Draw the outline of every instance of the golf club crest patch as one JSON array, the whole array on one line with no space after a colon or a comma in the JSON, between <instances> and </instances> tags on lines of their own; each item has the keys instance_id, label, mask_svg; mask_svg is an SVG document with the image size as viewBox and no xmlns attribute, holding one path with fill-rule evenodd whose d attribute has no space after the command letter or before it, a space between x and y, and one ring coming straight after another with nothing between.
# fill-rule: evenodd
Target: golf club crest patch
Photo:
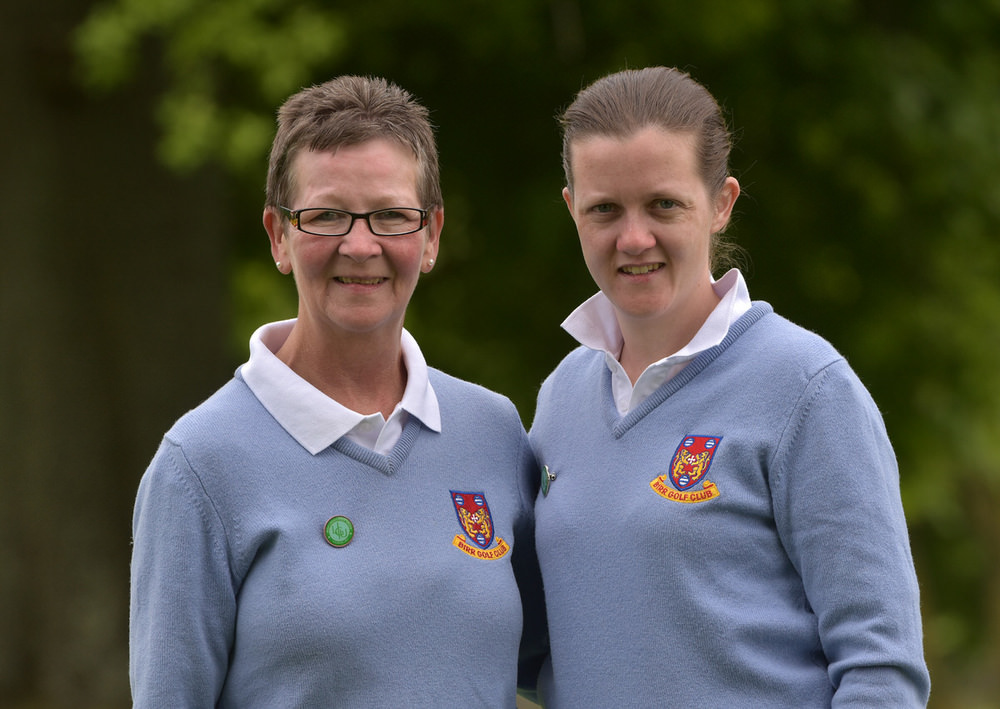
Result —
<instances>
[{"instance_id":1,"label":"golf club crest patch","mask_svg":"<svg viewBox=\"0 0 1000 709\"><path fill-rule=\"evenodd\" d=\"M468 492L450 491L453 504L462 533L455 536L452 543L457 548L466 554L475 558L486 560L495 560L504 557L511 548L502 538L495 536L493 520L484 492Z\"/></svg>"},{"instance_id":2,"label":"golf club crest patch","mask_svg":"<svg viewBox=\"0 0 1000 709\"><path fill-rule=\"evenodd\" d=\"M684 436L671 461L668 472L651 481L650 485L657 494L669 500L687 504L704 502L719 497L720 493L716 485L706 478L722 436Z\"/></svg>"}]
</instances>

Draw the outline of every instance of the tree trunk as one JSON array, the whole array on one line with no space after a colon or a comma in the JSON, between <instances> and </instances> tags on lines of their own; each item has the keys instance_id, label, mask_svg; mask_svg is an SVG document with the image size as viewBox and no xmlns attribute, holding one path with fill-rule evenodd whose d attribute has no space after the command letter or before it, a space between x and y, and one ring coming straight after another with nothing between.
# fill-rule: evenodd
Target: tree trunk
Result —
<instances>
[{"instance_id":1,"label":"tree trunk","mask_svg":"<svg viewBox=\"0 0 1000 709\"><path fill-rule=\"evenodd\" d=\"M130 706L127 675L128 574L131 512L137 481L168 424L219 385L232 372L225 356L225 207L219 205L219 187L204 175L186 180L170 175L156 164L149 71L131 88L101 99L90 98L74 83L69 34L87 9L70 0L41 0L31 3L3 3L0 13L0 80L4 102L0 114L0 354L0 706L107 708Z\"/></svg>"}]
</instances>

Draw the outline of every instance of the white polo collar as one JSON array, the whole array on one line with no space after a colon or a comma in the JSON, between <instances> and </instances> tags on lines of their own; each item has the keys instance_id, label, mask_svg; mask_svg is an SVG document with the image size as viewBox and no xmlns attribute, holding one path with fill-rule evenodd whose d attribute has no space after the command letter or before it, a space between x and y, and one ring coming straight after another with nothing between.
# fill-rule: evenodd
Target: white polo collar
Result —
<instances>
[{"instance_id":1,"label":"white polo collar","mask_svg":"<svg viewBox=\"0 0 1000 709\"><path fill-rule=\"evenodd\" d=\"M381 414L364 415L349 409L320 391L288 367L275 354L286 340L295 323L293 319L266 324L256 330L250 338L250 360L241 367L242 377L251 390L282 427L305 448L314 455L332 445L337 439L346 436L379 452L386 453L397 440L408 415L416 417L429 429L440 433L441 423L438 401L429 380L426 362L414 338L404 328L401 338L402 355L407 374L407 382L402 399L387 421L383 421Z\"/></svg>"}]
</instances>

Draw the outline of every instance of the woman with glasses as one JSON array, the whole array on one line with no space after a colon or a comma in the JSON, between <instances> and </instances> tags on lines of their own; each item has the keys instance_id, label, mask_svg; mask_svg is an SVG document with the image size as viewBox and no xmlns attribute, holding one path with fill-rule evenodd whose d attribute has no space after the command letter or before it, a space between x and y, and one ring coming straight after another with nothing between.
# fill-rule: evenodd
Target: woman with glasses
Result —
<instances>
[{"instance_id":1,"label":"woman with glasses","mask_svg":"<svg viewBox=\"0 0 1000 709\"><path fill-rule=\"evenodd\" d=\"M507 399L428 367L414 338L403 327L406 309L420 275L435 266L444 217L436 149L427 111L405 91L381 79L347 76L304 90L282 105L271 155L263 220L277 269L294 277L298 295L297 318L262 326L250 338L250 358L226 385L170 428L142 480L135 509L131 607L131 679L135 707L514 707L522 617L521 578L526 608L539 605L532 597L534 462L517 411Z\"/></svg>"},{"instance_id":2,"label":"woman with glasses","mask_svg":"<svg viewBox=\"0 0 1000 709\"><path fill-rule=\"evenodd\" d=\"M741 188L728 171L730 136L715 99L681 71L659 67L611 74L581 91L563 115L564 200L575 223L586 264L600 292L572 313L562 326L581 343L544 382L530 435L544 477L536 505L536 539L547 604L551 654L539 684L548 709L591 707L914 707L926 705L930 685L922 651L918 590L900 497L896 463L879 411L846 361L826 341L778 316L766 302L752 302L739 270L712 278L724 231Z\"/></svg>"}]
</instances>

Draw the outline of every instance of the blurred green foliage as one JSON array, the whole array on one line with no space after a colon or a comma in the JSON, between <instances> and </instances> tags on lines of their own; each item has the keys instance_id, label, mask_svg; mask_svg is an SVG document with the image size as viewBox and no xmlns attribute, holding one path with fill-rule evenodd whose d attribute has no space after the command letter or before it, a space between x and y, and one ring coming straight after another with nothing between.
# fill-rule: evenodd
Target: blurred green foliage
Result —
<instances>
[{"instance_id":1,"label":"blurred green foliage","mask_svg":"<svg viewBox=\"0 0 1000 709\"><path fill-rule=\"evenodd\" d=\"M926 645L934 683L933 706L987 706L1000 692L994 670L1000 663L1000 378L1000 6L998 0L827 0L705 0L695 4L666 0L461 0L373 0L363 3L274 0L119 0L96 5L75 36L82 78L97 90L110 91L128 82L140 63L155 63L166 84L154 110L162 129L161 159L180 171L223 165L232 172L234 221L232 271L234 362L242 359L248 333L262 321L294 315L295 293L271 268L259 215L274 111L286 95L340 73L382 74L413 92L428 106L438 127L447 218L438 268L419 287L407 320L432 365L511 395L529 426L538 383L573 343L557 328L561 319L593 290L560 198L559 138L554 116L584 84L619 68L661 64L686 68L721 100L738 134L732 168L745 189L732 233L750 255L747 271L752 296L770 301L780 313L824 335L846 354L881 405L899 457L904 495L924 597ZM864 487L865 470L845 471L844 484Z\"/></svg>"}]
</instances>

